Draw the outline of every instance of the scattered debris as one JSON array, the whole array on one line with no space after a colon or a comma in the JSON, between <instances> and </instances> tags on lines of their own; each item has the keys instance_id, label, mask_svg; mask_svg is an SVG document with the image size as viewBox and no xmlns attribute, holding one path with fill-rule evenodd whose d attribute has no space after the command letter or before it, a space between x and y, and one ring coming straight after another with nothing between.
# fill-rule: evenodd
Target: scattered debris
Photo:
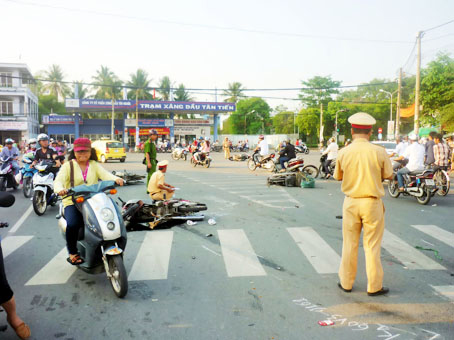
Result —
<instances>
[{"instance_id":1,"label":"scattered debris","mask_svg":"<svg viewBox=\"0 0 454 340\"><path fill-rule=\"evenodd\" d=\"M192 256L193 261L195 259L197 258L194 256Z\"/></svg>"},{"instance_id":2,"label":"scattered debris","mask_svg":"<svg viewBox=\"0 0 454 340\"><path fill-rule=\"evenodd\" d=\"M211 225L216 225L217 223L215 219L214 218L210 218L208 221L208 224Z\"/></svg>"},{"instance_id":3,"label":"scattered debris","mask_svg":"<svg viewBox=\"0 0 454 340\"><path fill-rule=\"evenodd\" d=\"M341 219L344 217L342 215L338 215L337 214L336 219Z\"/></svg>"},{"instance_id":4,"label":"scattered debris","mask_svg":"<svg viewBox=\"0 0 454 340\"><path fill-rule=\"evenodd\" d=\"M436 204L432 204L433 207L436 207L438 205Z\"/></svg>"},{"instance_id":5,"label":"scattered debris","mask_svg":"<svg viewBox=\"0 0 454 340\"><path fill-rule=\"evenodd\" d=\"M296 208L299 208L299 205L295 205Z\"/></svg>"},{"instance_id":6,"label":"scattered debris","mask_svg":"<svg viewBox=\"0 0 454 340\"><path fill-rule=\"evenodd\" d=\"M430 248L426 248L419 246L415 246L416 249L429 251L433 251L436 258L440 260L440 261L444 261L443 260L440 255L439 257L439 252L437 250Z\"/></svg>"},{"instance_id":7,"label":"scattered debris","mask_svg":"<svg viewBox=\"0 0 454 340\"><path fill-rule=\"evenodd\" d=\"M329 326L334 325L334 321L330 320L326 320L322 321L318 321L318 324L321 326Z\"/></svg>"},{"instance_id":8,"label":"scattered debris","mask_svg":"<svg viewBox=\"0 0 454 340\"><path fill-rule=\"evenodd\" d=\"M197 222L190 220L189 220L185 223L189 226L192 226L197 224Z\"/></svg>"},{"instance_id":9,"label":"scattered debris","mask_svg":"<svg viewBox=\"0 0 454 340\"><path fill-rule=\"evenodd\" d=\"M152 302L156 302L160 300L157 299L152 299Z\"/></svg>"},{"instance_id":10,"label":"scattered debris","mask_svg":"<svg viewBox=\"0 0 454 340\"><path fill-rule=\"evenodd\" d=\"M277 270L281 270L281 267L277 266L276 268Z\"/></svg>"},{"instance_id":11,"label":"scattered debris","mask_svg":"<svg viewBox=\"0 0 454 340\"><path fill-rule=\"evenodd\" d=\"M205 235L207 237L211 237L214 235L210 233Z\"/></svg>"},{"instance_id":12,"label":"scattered debris","mask_svg":"<svg viewBox=\"0 0 454 340\"><path fill-rule=\"evenodd\" d=\"M247 325L250 327L256 325L253 323L251 324Z\"/></svg>"}]
</instances>

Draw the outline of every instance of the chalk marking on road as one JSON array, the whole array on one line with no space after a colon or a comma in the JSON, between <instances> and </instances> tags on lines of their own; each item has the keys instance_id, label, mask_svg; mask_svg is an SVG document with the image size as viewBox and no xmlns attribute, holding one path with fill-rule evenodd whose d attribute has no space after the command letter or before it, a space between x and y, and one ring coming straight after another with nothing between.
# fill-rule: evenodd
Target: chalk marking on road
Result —
<instances>
[{"instance_id":1,"label":"chalk marking on road","mask_svg":"<svg viewBox=\"0 0 454 340\"><path fill-rule=\"evenodd\" d=\"M437 286L431 285L432 288L438 293L448 298L452 301L454 301L454 285Z\"/></svg>"},{"instance_id":2,"label":"chalk marking on road","mask_svg":"<svg viewBox=\"0 0 454 340\"><path fill-rule=\"evenodd\" d=\"M222 255L218 253L203 245L201 247L210 252L220 257L222 257Z\"/></svg>"},{"instance_id":3,"label":"chalk marking on road","mask_svg":"<svg viewBox=\"0 0 454 340\"><path fill-rule=\"evenodd\" d=\"M340 257L312 227L302 227L298 228L286 228L300 249L314 268L319 274L330 274L338 272L341 259Z\"/></svg>"},{"instance_id":4,"label":"chalk marking on road","mask_svg":"<svg viewBox=\"0 0 454 340\"><path fill-rule=\"evenodd\" d=\"M258 276L266 276L267 274L258 259L243 229L231 229L229 230L218 230L218 234L226 270L229 277Z\"/></svg>"},{"instance_id":5,"label":"chalk marking on road","mask_svg":"<svg viewBox=\"0 0 454 340\"><path fill-rule=\"evenodd\" d=\"M22 225L29 216L33 210L33 206L30 206L25 212L24 214L9 231L9 233L15 233Z\"/></svg>"},{"instance_id":6,"label":"chalk marking on road","mask_svg":"<svg viewBox=\"0 0 454 340\"><path fill-rule=\"evenodd\" d=\"M148 280L154 280L167 279L168 275L168 270L173 237L173 231L155 231L146 234L138 253L128 278L129 281Z\"/></svg>"},{"instance_id":7,"label":"chalk marking on road","mask_svg":"<svg viewBox=\"0 0 454 340\"><path fill-rule=\"evenodd\" d=\"M412 225L412 227L448 245L449 246L454 247L454 234L435 225Z\"/></svg>"},{"instance_id":8,"label":"chalk marking on road","mask_svg":"<svg viewBox=\"0 0 454 340\"><path fill-rule=\"evenodd\" d=\"M65 284L77 269L78 268L67 263L66 258L68 257L68 253L66 247L65 247L53 258L37 273L24 285L29 286L37 285L60 284Z\"/></svg>"},{"instance_id":9,"label":"chalk marking on road","mask_svg":"<svg viewBox=\"0 0 454 340\"><path fill-rule=\"evenodd\" d=\"M34 237L32 236L8 236L1 241L1 244L3 253L3 257L5 258L19 248L29 241Z\"/></svg>"},{"instance_id":10,"label":"chalk marking on road","mask_svg":"<svg viewBox=\"0 0 454 340\"><path fill-rule=\"evenodd\" d=\"M446 270L446 268L441 265L428 257L413 247L406 243L401 239L385 229L383 238L382 247L388 251L392 255L396 258L410 270Z\"/></svg>"}]
</instances>

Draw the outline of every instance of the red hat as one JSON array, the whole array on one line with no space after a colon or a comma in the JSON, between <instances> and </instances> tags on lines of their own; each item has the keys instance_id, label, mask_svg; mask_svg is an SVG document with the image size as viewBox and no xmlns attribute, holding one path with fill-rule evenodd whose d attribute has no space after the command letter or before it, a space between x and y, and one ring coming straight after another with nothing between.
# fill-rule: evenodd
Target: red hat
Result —
<instances>
[{"instance_id":1,"label":"red hat","mask_svg":"<svg viewBox=\"0 0 454 340\"><path fill-rule=\"evenodd\" d=\"M74 151L76 152L86 150L91 150L91 141L87 138L79 138L75 140L73 144L74 146Z\"/></svg>"}]
</instances>

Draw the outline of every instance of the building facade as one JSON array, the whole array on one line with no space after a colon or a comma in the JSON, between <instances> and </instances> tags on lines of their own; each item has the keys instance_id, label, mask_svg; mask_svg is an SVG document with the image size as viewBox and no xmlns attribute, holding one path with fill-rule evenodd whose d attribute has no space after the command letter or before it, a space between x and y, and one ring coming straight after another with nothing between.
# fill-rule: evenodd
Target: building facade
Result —
<instances>
[{"instance_id":1,"label":"building facade","mask_svg":"<svg viewBox=\"0 0 454 340\"><path fill-rule=\"evenodd\" d=\"M19 145L30 138L35 137L39 134L38 107L38 98L36 90L36 85L32 73L26 64L16 63L0 63L0 144L4 143L5 139L10 138L14 139Z\"/></svg>"}]
</instances>

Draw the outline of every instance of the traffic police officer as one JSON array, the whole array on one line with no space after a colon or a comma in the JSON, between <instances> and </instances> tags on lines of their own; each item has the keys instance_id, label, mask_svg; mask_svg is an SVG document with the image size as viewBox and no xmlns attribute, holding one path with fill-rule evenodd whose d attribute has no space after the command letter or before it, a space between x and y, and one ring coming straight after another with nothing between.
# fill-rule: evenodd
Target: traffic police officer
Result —
<instances>
[{"instance_id":1,"label":"traffic police officer","mask_svg":"<svg viewBox=\"0 0 454 340\"><path fill-rule=\"evenodd\" d=\"M168 200L172 198L175 191L175 187L169 184L165 183L165 175L169 162L166 160L157 163L158 169L151 177L148 186L148 190L150 197L154 200Z\"/></svg>"},{"instance_id":2,"label":"traffic police officer","mask_svg":"<svg viewBox=\"0 0 454 340\"><path fill-rule=\"evenodd\" d=\"M339 273L340 281L337 286L345 292L351 292L357 272L357 260L360 235L363 229L363 244L366 260L366 270L368 282L367 289L368 295L373 296L385 294L390 290L383 286L383 270L380 258L381 245L384 229L384 213L385 209L381 199L384 195L383 180L392 178L393 174L392 164L384 148L369 142L372 131L372 127L376 122L374 118L367 113L359 112L349 117L348 121L352 127L351 131L353 142L339 152L336 163L334 178L342 182L342 190L345 195L343 206L343 241L342 258Z\"/></svg>"},{"instance_id":3,"label":"traffic police officer","mask_svg":"<svg viewBox=\"0 0 454 340\"><path fill-rule=\"evenodd\" d=\"M157 152L155 142L158 136L158 132L154 129L150 131L149 139L147 141L144 146L145 157L145 161L147 166L147 174L148 172L147 181L147 188L150 179L152 175L156 170L157 158L156 160L157 154Z\"/></svg>"}]
</instances>

